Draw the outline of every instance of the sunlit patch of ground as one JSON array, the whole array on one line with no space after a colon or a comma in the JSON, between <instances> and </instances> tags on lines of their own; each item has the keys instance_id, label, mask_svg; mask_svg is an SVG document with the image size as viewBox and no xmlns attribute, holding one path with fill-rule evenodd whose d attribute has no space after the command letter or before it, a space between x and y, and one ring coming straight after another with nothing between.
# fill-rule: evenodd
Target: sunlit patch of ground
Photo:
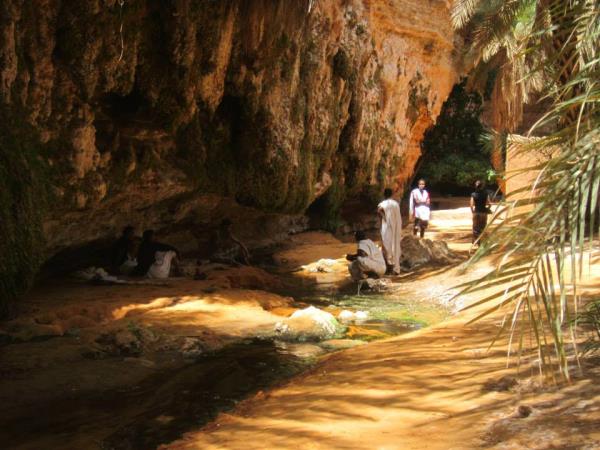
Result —
<instances>
[{"instance_id":1,"label":"sunlit patch of ground","mask_svg":"<svg viewBox=\"0 0 600 450\"><path fill-rule=\"evenodd\" d=\"M349 282L348 263L345 258L347 254L356 252L356 244L341 241L327 232L308 232L292 236L284 248L276 252L272 257L281 272L293 272L293 276L300 283L304 282L336 286Z\"/></svg>"},{"instance_id":2,"label":"sunlit patch of ground","mask_svg":"<svg viewBox=\"0 0 600 450\"><path fill-rule=\"evenodd\" d=\"M462 272L459 264L441 267L425 267L393 278L389 292L355 296L355 285L349 282L344 254L354 252L355 244L343 242L323 232L295 235L289 246L273 256L283 277L279 278L254 267L211 271L203 281L172 279L163 286L98 286L64 283L38 288L23 302L20 317L3 325L3 336L16 341L0 347L0 424L0 442L19 443L16 448L109 448L133 442L139 448L154 448L157 442L171 442L187 430L184 438L164 448L327 449L598 448L600 397L598 362L585 360L586 371L568 388L540 387L530 367L533 357L525 358L520 375L506 364L505 341L501 340L488 351L488 345L499 329L501 315L493 315L478 323L465 325L480 309L465 312L439 323L449 315L435 306L443 303L451 309L483 297L486 293L450 302L456 284L482 275L494 267L494 257ZM379 324L349 323L345 338L332 340L328 344L281 342L267 348L264 341L256 343L248 338L272 332L274 323L301 307L287 296L305 294L317 285L312 301L336 315L344 309L369 311ZM435 212L426 238L445 237L453 249L466 255L470 248L470 213L463 208ZM305 359L323 358L317 366L279 388L268 391L263 388L306 367L298 364L297 355ZM390 328L390 321L411 322L417 327L425 323L434 325L396 338L369 342L398 333ZM582 293L596 296L600 282L600 263L592 261L593 273L582 286ZM201 430L199 425L213 419L216 412L234 408L231 392L240 398L255 395ZM352 348L323 357L327 345L334 349ZM322 259L335 260L331 265L316 269ZM531 408L531 414L523 417L518 406ZM281 354L291 357L282 363Z\"/></svg>"},{"instance_id":3,"label":"sunlit patch of ground","mask_svg":"<svg viewBox=\"0 0 600 450\"><path fill-rule=\"evenodd\" d=\"M20 305L21 313L16 319L0 324L0 336L4 339L0 348L0 423L13 425L0 427L0 440L11 447L30 442L30 448L87 448L94 439L99 442L111 432L145 413L152 394L131 405L121 405L119 398L162 373L171 371L175 374L202 355L209 355L227 345L260 335L273 335L275 323L294 311L292 299L262 290L235 288L240 287L271 289L279 286L280 281L258 268L235 268L209 273L207 280L172 279L162 285L127 285L97 286L71 281L64 281L36 288ZM60 438L60 429L71 429L68 437ZM87 431L73 434L79 425Z\"/></svg>"},{"instance_id":4,"label":"sunlit patch of ground","mask_svg":"<svg viewBox=\"0 0 600 450\"><path fill-rule=\"evenodd\" d=\"M295 373L323 353L360 345L367 341L406 332L410 317L377 318L375 323L351 323L346 338L317 343L276 342L276 351L265 340L257 343L250 338L273 336L276 323L306 304L296 302L285 293L291 290L294 295L322 286L317 292L328 297L318 306L336 315L344 309L365 309L369 297L343 297L337 307L337 290L351 285L344 254L355 251L355 244L344 243L325 233L309 233L293 237L289 247L274 257L282 274L292 272L290 277L273 275L254 267L216 268L206 272L206 280L172 279L160 283L127 285L95 285L67 280L39 286L20 303L20 313L16 319L0 324L3 347L0 356L0 421L10 425L0 431L1 442L40 448L87 448L92 441L101 446L111 442L125 445L150 433L158 433L146 443L168 442L194 426L194 417L210 418L206 412L231 407L231 399ZM326 271L310 271L317 261L338 258ZM203 395L214 391L215 398L204 399ZM243 368L236 357L252 365ZM387 300L381 296L370 299L382 303ZM220 384L220 377L230 381ZM127 430L131 425L139 431ZM37 414L38 409L49 413ZM178 394L192 390L192 394Z\"/></svg>"},{"instance_id":5,"label":"sunlit patch of ground","mask_svg":"<svg viewBox=\"0 0 600 450\"><path fill-rule=\"evenodd\" d=\"M480 448L591 449L600 448L600 361L592 358L584 361L584 373L575 375L570 385L540 385L535 366L535 354L525 356L519 372L513 360L507 368L506 338L500 338L490 349L490 344L499 331L503 316L499 312L467 326L468 321L482 312L484 307L476 307L432 327L331 355L308 373L290 381L286 385L243 402L234 413L222 414L210 425L187 434L183 439L162 447L166 449L416 449L471 449ZM490 258L464 271L459 267L443 268L404 275L400 284L410 291L429 292L433 296L445 296L457 284L481 276L493 268L495 258ZM434 216L429 236L455 236L459 242L451 244L455 249L467 251L470 247L470 212L462 209ZM600 295L600 265L595 260L581 288L586 296ZM484 291L463 299L464 304L469 304L491 293Z\"/></svg>"}]
</instances>

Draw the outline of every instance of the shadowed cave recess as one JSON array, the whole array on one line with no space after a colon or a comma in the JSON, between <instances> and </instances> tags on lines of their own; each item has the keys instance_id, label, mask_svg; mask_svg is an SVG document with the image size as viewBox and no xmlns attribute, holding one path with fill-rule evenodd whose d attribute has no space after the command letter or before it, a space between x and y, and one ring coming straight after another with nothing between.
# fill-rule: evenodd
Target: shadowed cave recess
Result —
<instances>
[{"instance_id":1,"label":"shadowed cave recess","mask_svg":"<svg viewBox=\"0 0 600 450\"><path fill-rule=\"evenodd\" d=\"M67 272L103 260L108 244L126 224L155 229L159 237L190 253L201 247L190 231L210 228L227 215L251 248L271 247L291 233L312 227L350 230L356 218L344 218L342 212L359 202L367 211L387 185L401 193L412 176L424 131L432 125L458 77L456 39L451 29L446 2L434 1L425 9L412 0L385 5L359 0L320 2L280 0L170 2L86 0L73 5L54 1L26 2L7 0L1 6L0 70L0 110L2 126L0 149L1 250L0 310L6 316L14 299L26 291L43 266L42 275Z\"/></svg>"}]
</instances>

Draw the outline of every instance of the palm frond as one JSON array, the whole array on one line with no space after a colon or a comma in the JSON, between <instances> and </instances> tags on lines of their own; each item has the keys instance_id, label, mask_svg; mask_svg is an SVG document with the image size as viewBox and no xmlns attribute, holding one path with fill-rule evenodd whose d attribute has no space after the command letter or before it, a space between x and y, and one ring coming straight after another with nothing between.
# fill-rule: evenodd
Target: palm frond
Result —
<instances>
[{"instance_id":1,"label":"palm frond","mask_svg":"<svg viewBox=\"0 0 600 450\"><path fill-rule=\"evenodd\" d=\"M482 0L455 0L452 6L451 12L451 16L452 24L455 29L460 29L467 25L476 11L478 7Z\"/></svg>"},{"instance_id":2,"label":"palm frond","mask_svg":"<svg viewBox=\"0 0 600 450\"><path fill-rule=\"evenodd\" d=\"M564 378L570 377L566 343L570 339L577 353L575 322L580 295L578 286L584 273L584 253L595 251L595 239L600 236L600 123L600 3L590 0L537 0L527 1L508 0L479 3L460 20L469 20L474 38L470 51L477 53L489 72L490 61L497 64L498 74L493 94L494 129L487 138L495 148L505 149L511 158L527 155L529 166L503 173L504 182L511 185L519 177L530 176L523 186L512 190L492 218L481 246L471 260L472 264L492 252L504 255L496 268L477 280L461 287L461 295L486 290L486 296L469 307L487 307L475 320L485 317L498 310L506 310L501 329L509 334L508 355L512 352L513 343L518 342L517 356L523 352L523 333L528 331L533 335L542 374L552 375L556 368ZM542 90L545 111L525 136L504 133L515 128L520 121L523 104L532 99L531 93Z\"/></svg>"}]
</instances>

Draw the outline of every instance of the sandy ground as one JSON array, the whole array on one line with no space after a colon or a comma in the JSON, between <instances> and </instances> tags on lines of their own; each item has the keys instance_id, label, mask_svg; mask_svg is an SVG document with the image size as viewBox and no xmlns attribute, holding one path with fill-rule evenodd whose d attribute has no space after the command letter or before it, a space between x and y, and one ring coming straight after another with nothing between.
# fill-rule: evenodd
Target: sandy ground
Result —
<instances>
[{"instance_id":1,"label":"sandy ground","mask_svg":"<svg viewBox=\"0 0 600 450\"><path fill-rule=\"evenodd\" d=\"M500 328L501 313L471 324L466 323L482 310L474 308L436 326L388 340L373 343L329 356L315 368L281 387L247 400L232 413L222 414L211 424L163 448L174 449L463 449L485 448L506 449L600 449L600 365L597 359L583 360L583 374L577 372L572 384L542 385L526 357L519 372L513 361L507 369L506 340L501 338L490 350L488 346ZM431 236L454 237L453 249L469 252L469 232L468 209L434 214ZM494 261L488 260L464 273L457 267L408 276L404 281L422 285L422 289L448 287L487 271ZM597 295L600 284L600 268L595 265L583 288L586 295ZM475 301L475 297L462 300L468 303Z\"/></svg>"},{"instance_id":2,"label":"sandy ground","mask_svg":"<svg viewBox=\"0 0 600 450\"><path fill-rule=\"evenodd\" d=\"M116 401L109 400L105 403L119 405L118 398L156 376L170 371L175 375L201 354L209 354L229 344L257 336L273 334L274 324L294 311L291 299L263 290L276 288L281 284L278 279L259 269L247 267L210 271L207 280L173 279L159 285L118 285L96 286L70 280L65 280L36 288L20 303L20 314L16 319L0 324L0 333L5 345L0 345L0 440L2 448L61 449L90 448L90 442L101 441L107 432L136 417L141 412L133 405L121 406L120 418L96 408L92 421L86 422L88 407L102 401L102 396L116 396ZM81 432L76 436L70 431L62 433L62 427L71 428L81 422Z\"/></svg>"},{"instance_id":3,"label":"sandy ground","mask_svg":"<svg viewBox=\"0 0 600 450\"><path fill-rule=\"evenodd\" d=\"M0 354L0 447L40 449L90 448L90 441L101 442L106 431L140 415L143 405L127 404L128 392L159 373L176 373L198 355L250 337L272 333L274 324L295 310L293 299L277 294L288 281L297 285L317 283L325 289L335 289L349 280L343 255L354 250L354 244L342 242L325 233L306 233L296 236L272 258L285 276L281 279L255 267L209 271L207 280L174 279L161 286L91 286L70 281L41 286L22 301L20 315L13 321L0 323L0 335L5 341ZM597 360L584 361L585 371L569 386L541 387L526 363L518 374L513 366L506 368L505 343L501 341L488 352L487 347L499 328L499 315L474 324L464 325L478 310L471 310L439 325L390 340L375 342L324 357L315 368L271 391L259 393L202 429L192 429L182 439L163 448L234 449L339 448L343 449L552 448L600 448L600 390L597 386L600 370ZM394 279L395 290L424 298L447 298L451 286L484 273L494 261L487 260L463 274L458 267L425 267ZM468 208L434 212L427 238L447 239L452 250L466 257L470 250L470 225ZM118 417L109 408L90 421L85 409L110 391L121 408ZM196 376L192 371L170 388L165 397L179 398L181 389ZM334 259L331 273L311 270L320 259ZM600 276L590 277L586 289L595 294L600 286ZM78 434L60 429L64 421L80 426ZM522 418L517 407L529 405L532 413Z\"/></svg>"}]
</instances>

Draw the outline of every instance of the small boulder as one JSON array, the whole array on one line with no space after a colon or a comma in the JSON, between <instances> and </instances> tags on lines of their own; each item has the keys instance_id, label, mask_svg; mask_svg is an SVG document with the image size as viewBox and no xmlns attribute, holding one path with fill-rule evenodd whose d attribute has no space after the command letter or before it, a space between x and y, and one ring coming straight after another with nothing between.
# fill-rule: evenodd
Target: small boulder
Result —
<instances>
[{"instance_id":1,"label":"small boulder","mask_svg":"<svg viewBox=\"0 0 600 450\"><path fill-rule=\"evenodd\" d=\"M139 338L132 331L125 329L116 329L101 335L94 341L100 345L102 350L108 354L112 355L133 356L138 355L142 353L142 344Z\"/></svg>"},{"instance_id":2,"label":"small boulder","mask_svg":"<svg viewBox=\"0 0 600 450\"><path fill-rule=\"evenodd\" d=\"M205 347L203 343L199 338L191 337L185 337L180 348L180 351L184 358L193 359L199 358L205 352Z\"/></svg>"},{"instance_id":3,"label":"small boulder","mask_svg":"<svg viewBox=\"0 0 600 450\"><path fill-rule=\"evenodd\" d=\"M337 261L332 259L321 259L314 263L302 267L312 273L329 273L333 272L333 268L337 263Z\"/></svg>"},{"instance_id":4,"label":"small boulder","mask_svg":"<svg viewBox=\"0 0 600 450\"><path fill-rule=\"evenodd\" d=\"M343 322L347 322L352 321L354 317L354 313L352 311L344 310L338 314L338 319Z\"/></svg>"},{"instance_id":5,"label":"small boulder","mask_svg":"<svg viewBox=\"0 0 600 450\"><path fill-rule=\"evenodd\" d=\"M530 416L532 414L533 410L529 405L519 405L516 412L515 411L514 417L519 418L526 418Z\"/></svg>"},{"instance_id":6,"label":"small boulder","mask_svg":"<svg viewBox=\"0 0 600 450\"><path fill-rule=\"evenodd\" d=\"M321 310L312 306L301 310L295 311L290 317L276 324L275 329L276 334L283 339L303 341L331 339L342 332L344 328L335 318L332 314Z\"/></svg>"},{"instance_id":7,"label":"small boulder","mask_svg":"<svg viewBox=\"0 0 600 450\"><path fill-rule=\"evenodd\" d=\"M368 311L358 311L354 312L346 310L342 310L338 315L338 320L344 323L349 322L358 321L358 322L366 320L368 317Z\"/></svg>"},{"instance_id":8,"label":"small boulder","mask_svg":"<svg viewBox=\"0 0 600 450\"><path fill-rule=\"evenodd\" d=\"M402 266L412 269L429 263L444 264L450 264L458 261L457 257L448 247L444 241L432 241L428 239L419 239L412 235L405 235L401 241L401 247L402 251L401 262Z\"/></svg>"}]
</instances>

